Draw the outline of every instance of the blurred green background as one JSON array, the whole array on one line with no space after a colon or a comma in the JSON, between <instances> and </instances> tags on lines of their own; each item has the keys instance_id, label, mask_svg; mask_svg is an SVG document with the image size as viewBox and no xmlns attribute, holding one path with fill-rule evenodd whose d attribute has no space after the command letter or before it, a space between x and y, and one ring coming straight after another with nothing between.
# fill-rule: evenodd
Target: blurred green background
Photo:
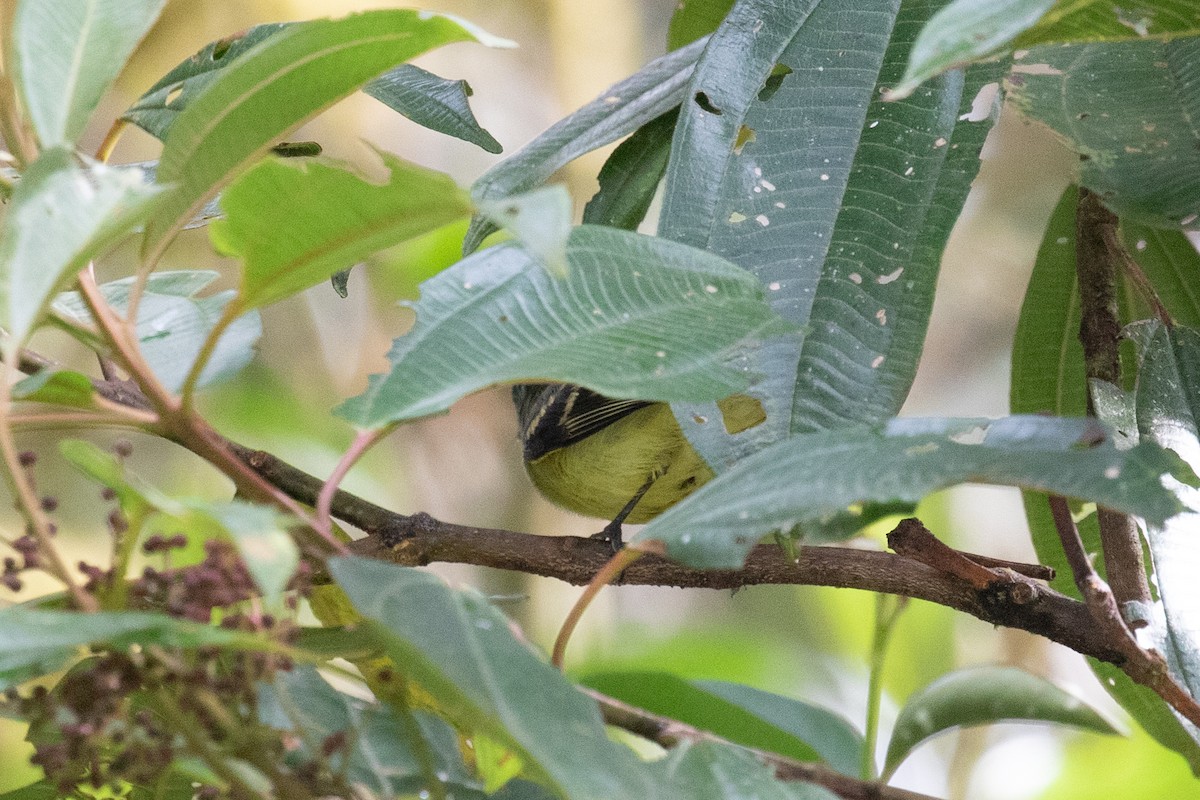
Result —
<instances>
[{"instance_id":1,"label":"blurred green background","mask_svg":"<svg viewBox=\"0 0 1200 800\"><path fill-rule=\"evenodd\" d=\"M731 593L623 587L606 589L573 639L567 667L578 674L605 669L668 670L684 677L738 681L828 706L862 727L873 598L859 591L764 586ZM221 432L247 445L265 449L317 475L327 475L352 434L328 409L363 388L367 374L384 369L387 347L412 321L397 301L414 298L419 280L455 260L463 233L460 226L379 255L353 273L345 301L324 285L264 311L265 334L254 362L240 377L205 394L204 408ZM985 149L982 173L948 247L924 360L905 413L924 415L1000 415L1007 412L1009 346L1029 270L1047 217L1071 176L1072 159L1045 131L1006 112ZM417 63L445 77L469 80L478 119L511 153L551 124L663 51L674 0L461 0L425 3L425 7L457 14L520 45L513 51L458 44L420 58ZM407 426L378 447L347 479L345 487L400 513L424 511L446 521L554 534L593 534L602 523L560 511L536 495L523 473L508 390L495 390L465 399L448 415ZM1127 739L1072 733L1041 726L1006 725L943 737L923 747L897 774L896 784L943 797L1006 800L1118 797L1129 799L1195 797L1196 785L1181 759L1156 746L1137 730ZM887 663L883 742L897 708L911 692L953 667L981 663L1018 665L1052 679L1123 720L1078 655L1023 633L992 627L918 601L903 616ZM90 127L83 147L95 150L111 121L162 74L208 42L261 22L305 19L397 4L346 0L175 0L140 48ZM418 127L361 93L344 101L291 137L320 141L327 155L354 163L369 175L381 172L373 146L449 173L464 187L500 157ZM921 514L931 529L957 547L1004 558L1033 560L1018 495L1009 490L967 486L927 500ZM451 581L493 593L536 643L547 648L578 589L550 580L451 565L433 567ZM75 476L55 455L54 443L70 432L46 432L27 436L22 442L42 454L38 486L61 499L60 523L81 559L104 552L96 487ZM166 491L225 497L230 489L221 476L176 446L135 436L131 468ZM238 264L213 254L203 230L185 232L164 260L163 268L218 268L232 284ZM0 735L0 792L32 780L19 726L5 722ZM561 175L581 210L605 152L579 161ZM155 159L160 146L149 135L130 129L112 155L115 163ZM91 371L87 355L53 334L41 334L34 348ZM128 274L128 252L117 251L98 266L107 279Z\"/></svg>"}]
</instances>

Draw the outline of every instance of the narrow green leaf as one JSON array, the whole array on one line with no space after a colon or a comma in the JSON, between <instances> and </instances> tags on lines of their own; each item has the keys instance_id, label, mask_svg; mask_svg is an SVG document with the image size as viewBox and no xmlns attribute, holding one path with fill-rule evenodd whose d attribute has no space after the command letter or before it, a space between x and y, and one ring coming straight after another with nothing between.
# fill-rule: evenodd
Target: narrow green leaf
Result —
<instances>
[{"instance_id":1,"label":"narrow green leaf","mask_svg":"<svg viewBox=\"0 0 1200 800\"><path fill-rule=\"evenodd\" d=\"M7 212L0 222L0 325L10 334L4 345L10 354L23 344L41 320L54 294L62 289L89 260L99 255L139 224L151 210L159 189L143 184L139 171L95 165L85 168L78 166L72 153L65 149L55 148L43 151L17 185Z\"/></svg>"},{"instance_id":2,"label":"narrow green leaf","mask_svg":"<svg viewBox=\"0 0 1200 800\"><path fill-rule=\"evenodd\" d=\"M1180 510L1180 500L1161 483L1164 474L1194 478L1176 456L1148 442L1120 452L1108 441L1091 447L1097 424L1085 420L1011 416L1001 420L895 419L881 430L852 428L795 436L748 457L649 523L633 541L657 540L666 544L670 556L693 567L736 569L759 538L774 531L790 532L798 526L801 537L814 538L804 525L817 523L862 502L916 501L934 491L965 482L1033 488L1090 501L1144 518L1157 525Z\"/></svg>"},{"instance_id":3,"label":"narrow green leaf","mask_svg":"<svg viewBox=\"0 0 1200 800\"><path fill-rule=\"evenodd\" d=\"M657 59L632 76L609 88L602 95L548 129L519 151L486 172L472 185L471 194L476 202L501 199L529 191L541 185L559 169L580 156L631 133L644 124L660 116L679 104L697 59L704 46L705 41L699 41ZM464 253L472 253L495 227L484 218L475 217L462 246Z\"/></svg>"},{"instance_id":4,"label":"narrow green leaf","mask_svg":"<svg viewBox=\"0 0 1200 800\"><path fill-rule=\"evenodd\" d=\"M599 189L585 207L582 221L586 224L595 224L635 231L646 215L666 170L678 111L672 110L644 125L618 146L606 161L598 175Z\"/></svg>"},{"instance_id":5,"label":"narrow green leaf","mask_svg":"<svg viewBox=\"0 0 1200 800\"><path fill-rule=\"evenodd\" d=\"M196 295L217 277L217 273L209 271L178 271L153 274L138 306L136 330L142 353L161 382L173 392L180 388L209 333L235 294L232 290L204 297ZM254 346L263 331L257 311L249 311L230 324L220 339L200 377L199 386L215 383L240 371L254 356ZM104 284L100 288L109 304L123 314L127 307L129 291L136 279L127 278ZM91 323L93 319L78 293L61 294L54 302L55 311Z\"/></svg>"},{"instance_id":6,"label":"narrow green leaf","mask_svg":"<svg viewBox=\"0 0 1200 800\"><path fill-rule=\"evenodd\" d=\"M359 13L339 20L318 20L296 24L269 36L218 73L216 78L179 114L165 140L157 180L174 187L148 225L145 251L153 255L161 253L172 235L224 185L257 158L277 139L384 71L434 47L458 41L500 42L448 16L408 10L384 10Z\"/></svg>"},{"instance_id":7,"label":"narrow green leaf","mask_svg":"<svg viewBox=\"0 0 1200 800\"><path fill-rule=\"evenodd\" d=\"M603 672L584 676L581 682L591 688L635 706L713 733L734 743L804 761L822 760L845 774L856 774L862 738L842 717L816 705L736 684L719 681L689 681L664 672Z\"/></svg>"},{"instance_id":8,"label":"narrow green leaf","mask_svg":"<svg viewBox=\"0 0 1200 800\"><path fill-rule=\"evenodd\" d=\"M681 744L657 765L693 800L837 800L837 796L821 786L795 781L783 782L775 778L773 770L750 753L732 746L710 742Z\"/></svg>"},{"instance_id":9,"label":"narrow green leaf","mask_svg":"<svg viewBox=\"0 0 1200 800\"><path fill-rule=\"evenodd\" d=\"M414 680L430 693L457 725L484 733L515 749L533 773L564 798L603 798L636 800L684 797L651 776L653 768L638 761L631 751L607 740L597 707L512 634L509 621L477 593L450 590L438 577L425 572L358 558L336 558L329 563L330 572L365 619L363 624L385 651Z\"/></svg>"},{"instance_id":10,"label":"narrow green leaf","mask_svg":"<svg viewBox=\"0 0 1200 800\"><path fill-rule=\"evenodd\" d=\"M89 408L94 407L95 391L90 379L81 373L68 370L46 368L14 385L12 389L13 400L39 402L72 407Z\"/></svg>"},{"instance_id":11,"label":"narrow green leaf","mask_svg":"<svg viewBox=\"0 0 1200 800\"><path fill-rule=\"evenodd\" d=\"M217 251L243 259L242 283L237 302L245 309L263 306L322 282L339 270L346 269L377 251L413 238L471 213L467 196L444 174L418 167L388 154L379 153L391 174L385 183L375 183L338 164L322 160L268 159L256 165L235 181L223 194L220 202L226 218L210 225L210 238Z\"/></svg>"},{"instance_id":12,"label":"narrow green leaf","mask_svg":"<svg viewBox=\"0 0 1200 800\"><path fill-rule=\"evenodd\" d=\"M134 645L156 644L168 647L189 647L214 646L261 651L265 643L260 638L241 632L184 621L156 613L131 611L86 613L46 610L15 606L0 610L0 687L6 688L57 670L72 659L83 645L96 644L122 649Z\"/></svg>"},{"instance_id":13,"label":"narrow green leaf","mask_svg":"<svg viewBox=\"0 0 1200 800\"><path fill-rule=\"evenodd\" d=\"M212 42L178 65L152 86L122 117L159 139L164 141L175 119L218 77L219 71L225 69L265 39L292 25L288 23L272 23L252 27L243 32Z\"/></svg>"},{"instance_id":14,"label":"narrow green leaf","mask_svg":"<svg viewBox=\"0 0 1200 800\"><path fill-rule=\"evenodd\" d=\"M904 759L923 742L939 733L955 728L1005 722L1047 722L1070 726L1105 734L1119 733L1111 723L1080 700L1043 679L1018 669L1006 667L977 667L955 671L943 676L911 696L898 717L888 748L883 775L885 779L892 774Z\"/></svg>"},{"instance_id":15,"label":"narrow green leaf","mask_svg":"<svg viewBox=\"0 0 1200 800\"><path fill-rule=\"evenodd\" d=\"M1075 214L1078 190L1069 187L1053 214L1043 240L1025 296L1014 341L1011 378L1011 411L1018 414L1045 413L1078 417L1086 412L1086 379L1082 348L1078 338L1080 315L1075 269ZM1200 742L1189 733L1161 697L1133 681L1119 669L1092 659L1088 662L1104 687L1159 743L1181 754L1200 775ZM1054 567L1057 574L1051 587L1071 596L1079 596L1057 535L1044 492L1024 491L1023 495L1028 523L1039 562ZM1176 258L1156 258L1158 235L1183 238L1181 232L1153 231L1130 240L1130 250L1153 275L1154 286L1168 286L1163 280L1189 263L1181 251L1171 249ZM1094 513L1079 522L1079 527L1087 552L1100 552L1099 532ZM1096 567L1103 575L1103 560L1097 560ZM1138 248L1138 241L1146 241L1146 247ZM1123 225L1131 231L1144 230ZM1173 292L1171 305L1177 308Z\"/></svg>"},{"instance_id":16,"label":"narrow green leaf","mask_svg":"<svg viewBox=\"0 0 1200 800\"><path fill-rule=\"evenodd\" d=\"M988 56L1000 50L1018 35L1034 25L1055 4L1056 0L956 0L936 13L921 31L914 45L907 68L901 81L891 92L891 99L901 99L909 96L924 81L947 70L965 65Z\"/></svg>"},{"instance_id":17,"label":"narrow green leaf","mask_svg":"<svg viewBox=\"0 0 1200 800\"><path fill-rule=\"evenodd\" d=\"M570 195L562 185L540 187L524 194L510 196L500 200L485 200L478 203L479 214L510 233L523 245L525 251L532 256L549 272L556 277L563 278L568 273L567 242L572 230L572 205Z\"/></svg>"},{"instance_id":18,"label":"narrow green leaf","mask_svg":"<svg viewBox=\"0 0 1200 800\"><path fill-rule=\"evenodd\" d=\"M1168 41L1144 40L1086 45L1036 47L1022 53L1009 80L1009 96L1017 109L1051 127L1081 156L1080 183L1103 197L1104 203L1124 218L1156 227L1200 229L1200 132L1194 122L1200 106L1200 36Z\"/></svg>"},{"instance_id":19,"label":"narrow green leaf","mask_svg":"<svg viewBox=\"0 0 1200 800\"><path fill-rule=\"evenodd\" d=\"M660 239L607 228L584 226L574 229L567 246L568 277L555 280L523 249L512 242L483 250L422 284L415 328L395 342L389 357L393 367L387 375L373 376L365 393L342 404L336 413L365 429L445 411L458 398L491 384L531 380L580 383L610 396L656 400L722 398L746 388L749 376L723 365L720 351L748 337L757 338L785 327L764 303L762 288L751 276L718 257Z\"/></svg>"},{"instance_id":20,"label":"narrow green leaf","mask_svg":"<svg viewBox=\"0 0 1200 800\"><path fill-rule=\"evenodd\" d=\"M723 20L734 4L734 0L678 0L668 28L668 50L675 50L713 32Z\"/></svg>"},{"instance_id":21,"label":"narrow green leaf","mask_svg":"<svg viewBox=\"0 0 1200 800\"><path fill-rule=\"evenodd\" d=\"M14 52L10 67L30 119L43 146L71 145L77 140L104 93L115 79L137 44L154 23L167 0L59 0L49 3L38 0L24 0L16 5L10 42Z\"/></svg>"},{"instance_id":22,"label":"narrow green leaf","mask_svg":"<svg viewBox=\"0 0 1200 800\"><path fill-rule=\"evenodd\" d=\"M1052 9L1035 25L1016 39L1014 47L1027 47L1040 44L1141 39L1149 37L1163 39L1200 34L1200 10L1192 0L1150 0L1136 4L1123 5L1104 0L1057 0Z\"/></svg>"},{"instance_id":23,"label":"narrow green leaf","mask_svg":"<svg viewBox=\"0 0 1200 800\"><path fill-rule=\"evenodd\" d=\"M1154 332L1145 337L1136 391L1137 421L1142 438L1171 449L1195 468L1200 469L1200 332L1180 326L1171 327L1149 322ZM1200 570L1200 549L1197 545L1197 533L1200 529L1200 491L1186 486L1183 490L1188 511L1159 525L1147 525L1147 539L1154 568L1154 576L1166 626L1163 648L1176 673L1193 696L1200 696L1200 596L1196 591L1196 576Z\"/></svg>"},{"instance_id":24,"label":"narrow green leaf","mask_svg":"<svg viewBox=\"0 0 1200 800\"><path fill-rule=\"evenodd\" d=\"M1196 280L1200 272L1200 254L1187 235L1179 231L1156 229L1123 220L1121 224L1121 234L1128 253L1139 263L1158 296L1176 322L1200 329L1200 281Z\"/></svg>"},{"instance_id":25,"label":"narrow green leaf","mask_svg":"<svg viewBox=\"0 0 1200 800\"><path fill-rule=\"evenodd\" d=\"M497 154L503 151L500 143L479 125L470 108L468 99L473 92L466 81L444 79L413 65L405 64L391 70L363 87L365 93L377 99L396 112L429 129L475 144L490 153Z\"/></svg>"}]
</instances>

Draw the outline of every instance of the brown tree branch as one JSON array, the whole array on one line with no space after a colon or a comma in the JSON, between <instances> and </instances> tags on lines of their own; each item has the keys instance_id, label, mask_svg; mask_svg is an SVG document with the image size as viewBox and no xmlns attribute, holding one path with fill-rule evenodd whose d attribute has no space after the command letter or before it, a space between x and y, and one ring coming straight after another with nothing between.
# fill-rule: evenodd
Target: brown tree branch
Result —
<instances>
[{"instance_id":1,"label":"brown tree branch","mask_svg":"<svg viewBox=\"0 0 1200 800\"><path fill-rule=\"evenodd\" d=\"M775 771L776 777L785 781L802 781L821 785L845 800L934 800L929 796L889 786L883 783L863 781L843 774L821 764L799 761L775 754L734 744L711 733L672 719L660 716L583 687L583 692L598 702L606 723L623 729L670 749L684 742L711 742L743 748Z\"/></svg>"},{"instance_id":2,"label":"brown tree branch","mask_svg":"<svg viewBox=\"0 0 1200 800\"><path fill-rule=\"evenodd\" d=\"M1117 301L1117 276L1125 254L1117 232L1118 217L1102 205L1097 195L1080 187L1076 219L1076 269L1081 306L1080 340L1084 349L1086 374L1089 381L1097 379L1120 386L1120 326ZM1140 537L1136 525L1129 516L1101 508L1097 513L1106 574L1120 608L1132 601L1147 603L1151 600L1146 576ZM1088 391L1088 414L1094 416L1095 410Z\"/></svg>"}]
</instances>

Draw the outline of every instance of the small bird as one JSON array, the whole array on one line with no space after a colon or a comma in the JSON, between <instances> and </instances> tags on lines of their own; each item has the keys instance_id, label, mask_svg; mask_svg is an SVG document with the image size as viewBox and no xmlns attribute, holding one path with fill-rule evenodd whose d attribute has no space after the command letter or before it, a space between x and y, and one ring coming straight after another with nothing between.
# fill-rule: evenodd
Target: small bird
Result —
<instances>
[{"instance_id":1,"label":"small bird","mask_svg":"<svg viewBox=\"0 0 1200 800\"><path fill-rule=\"evenodd\" d=\"M513 390L526 469L536 487L555 503L582 514L612 520L599 536L608 539L616 550L621 546L621 524L647 522L712 478L715 473L688 442L667 403L613 399L576 385L553 383L548 384L518 384ZM745 395L737 395L719 403L728 432L735 433L752 427L766 419L760 402Z\"/></svg>"}]
</instances>

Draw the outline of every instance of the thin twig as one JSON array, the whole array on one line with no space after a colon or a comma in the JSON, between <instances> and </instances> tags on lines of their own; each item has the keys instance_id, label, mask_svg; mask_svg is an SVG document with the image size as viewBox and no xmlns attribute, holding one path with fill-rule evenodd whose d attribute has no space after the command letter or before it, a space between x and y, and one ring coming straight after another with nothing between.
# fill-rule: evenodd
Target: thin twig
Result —
<instances>
[{"instance_id":1,"label":"thin twig","mask_svg":"<svg viewBox=\"0 0 1200 800\"><path fill-rule=\"evenodd\" d=\"M626 547L617 552L594 576L569 612L556 638L552 652L551 663L560 670L563 666L567 644L583 614L600 591L606 586L615 582L627 567L647 553L634 547Z\"/></svg>"}]
</instances>

